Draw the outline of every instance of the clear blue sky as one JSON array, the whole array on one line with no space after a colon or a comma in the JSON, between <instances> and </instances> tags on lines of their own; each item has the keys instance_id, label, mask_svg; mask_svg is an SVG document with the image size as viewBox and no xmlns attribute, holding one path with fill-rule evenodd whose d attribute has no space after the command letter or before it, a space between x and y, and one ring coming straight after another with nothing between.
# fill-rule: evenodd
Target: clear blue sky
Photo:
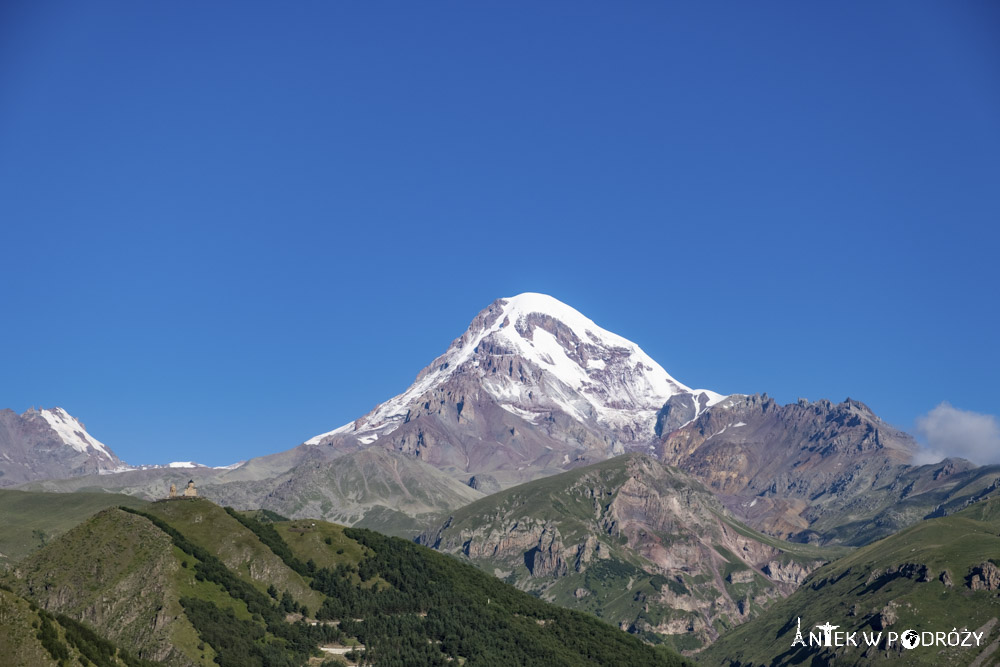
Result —
<instances>
[{"instance_id":1,"label":"clear blue sky","mask_svg":"<svg viewBox=\"0 0 1000 667\"><path fill-rule=\"evenodd\" d=\"M548 292L637 343L682 382L723 392L766 392L783 401L852 396L903 428L944 400L963 410L997 414L1000 178L1000 4L993 2L379 2L7 2L0 11L0 407L63 406L130 463L193 460L215 465L284 449L355 418L404 388L493 299L526 291Z\"/></svg>"}]
</instances>

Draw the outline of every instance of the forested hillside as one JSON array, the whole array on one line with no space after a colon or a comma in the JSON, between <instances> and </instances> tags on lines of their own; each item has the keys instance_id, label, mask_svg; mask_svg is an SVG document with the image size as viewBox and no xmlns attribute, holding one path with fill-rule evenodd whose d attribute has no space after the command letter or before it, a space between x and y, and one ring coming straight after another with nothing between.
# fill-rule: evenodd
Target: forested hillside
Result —
<instances>
[{"instance_id":1,"label":"forested hillside","mask_svg":"<svg viewBox=\"0 0 1000 667\"><path fill-rule=\"evenodd\" d=\"M191 499L154 503L143 509L116 508L103 511L22 561L8 576L11 589L41 607L84 623L142 659L178 666L281 667L311 664L444 665L681 665L687 661L661 647L656 649L592 616L560 608L522 592L465 563L401 539L316 521L274 521L274 514L226 511L208 501Z\"/></svg>"}]
</instances>

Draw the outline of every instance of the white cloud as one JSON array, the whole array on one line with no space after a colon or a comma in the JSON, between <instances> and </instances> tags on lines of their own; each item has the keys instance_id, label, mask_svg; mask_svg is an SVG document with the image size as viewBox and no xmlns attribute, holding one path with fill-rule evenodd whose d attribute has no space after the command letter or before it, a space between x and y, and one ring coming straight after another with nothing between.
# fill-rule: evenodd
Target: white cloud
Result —
<instances>
[{"instance_id":1,"label":"white cloud","mask_svg":"<svg viewBox=\"0 0 1000 667\"><path fill-rule=\"evenodd\" d=\"M944 401L924 416L916 418L917 432L926 440L927 445L914 456L914 463L918 465L936 462L948 457L958 457L967 459L978 464L1000 463L1000 423L995 416L958 409Z\"/></svg>"}]
</instances>

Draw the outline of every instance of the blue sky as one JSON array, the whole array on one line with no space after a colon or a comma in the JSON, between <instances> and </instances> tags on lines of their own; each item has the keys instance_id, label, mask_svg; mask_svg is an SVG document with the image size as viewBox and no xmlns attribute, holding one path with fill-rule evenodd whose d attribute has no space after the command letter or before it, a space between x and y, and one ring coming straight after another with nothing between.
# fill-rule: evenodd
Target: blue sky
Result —
<instances>
[{"instance_id":1,"label":"blue sky","mask_svg":"<svg viewBox=\"0 0 1000 667\"><path fill-rule=\"evenodd\" d=\"M0 340L0 407L63 406L130 463L194 460L215 465L284 449L359 416L405 387L493 299L529 290L549 293L639 344L681 382L722 392L767 392L780 400L855 397L905 429L944 400L963 411L997 414L1000 161L1000 5L992 2L750 3L6 2L0 10Z\"/></svg>"}]
</instances>

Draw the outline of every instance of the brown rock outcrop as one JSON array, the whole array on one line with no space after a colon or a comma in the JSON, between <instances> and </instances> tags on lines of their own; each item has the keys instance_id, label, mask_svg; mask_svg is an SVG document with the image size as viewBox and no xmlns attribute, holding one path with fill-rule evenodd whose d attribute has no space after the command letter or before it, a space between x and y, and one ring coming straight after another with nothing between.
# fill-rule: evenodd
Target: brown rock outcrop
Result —
<instances>
[{"instance_id":1,"label":"brown rock outcrop","mask_svg":"<svg viewBox=\"0 0 1000 667\"><path fill-rule=\"evenodd\" d=\"M987 561L972 568L968 580L969 588L974 591L992 591L1000 589L1000 570L994 562Z\"/></svg>"}]
</instances>

